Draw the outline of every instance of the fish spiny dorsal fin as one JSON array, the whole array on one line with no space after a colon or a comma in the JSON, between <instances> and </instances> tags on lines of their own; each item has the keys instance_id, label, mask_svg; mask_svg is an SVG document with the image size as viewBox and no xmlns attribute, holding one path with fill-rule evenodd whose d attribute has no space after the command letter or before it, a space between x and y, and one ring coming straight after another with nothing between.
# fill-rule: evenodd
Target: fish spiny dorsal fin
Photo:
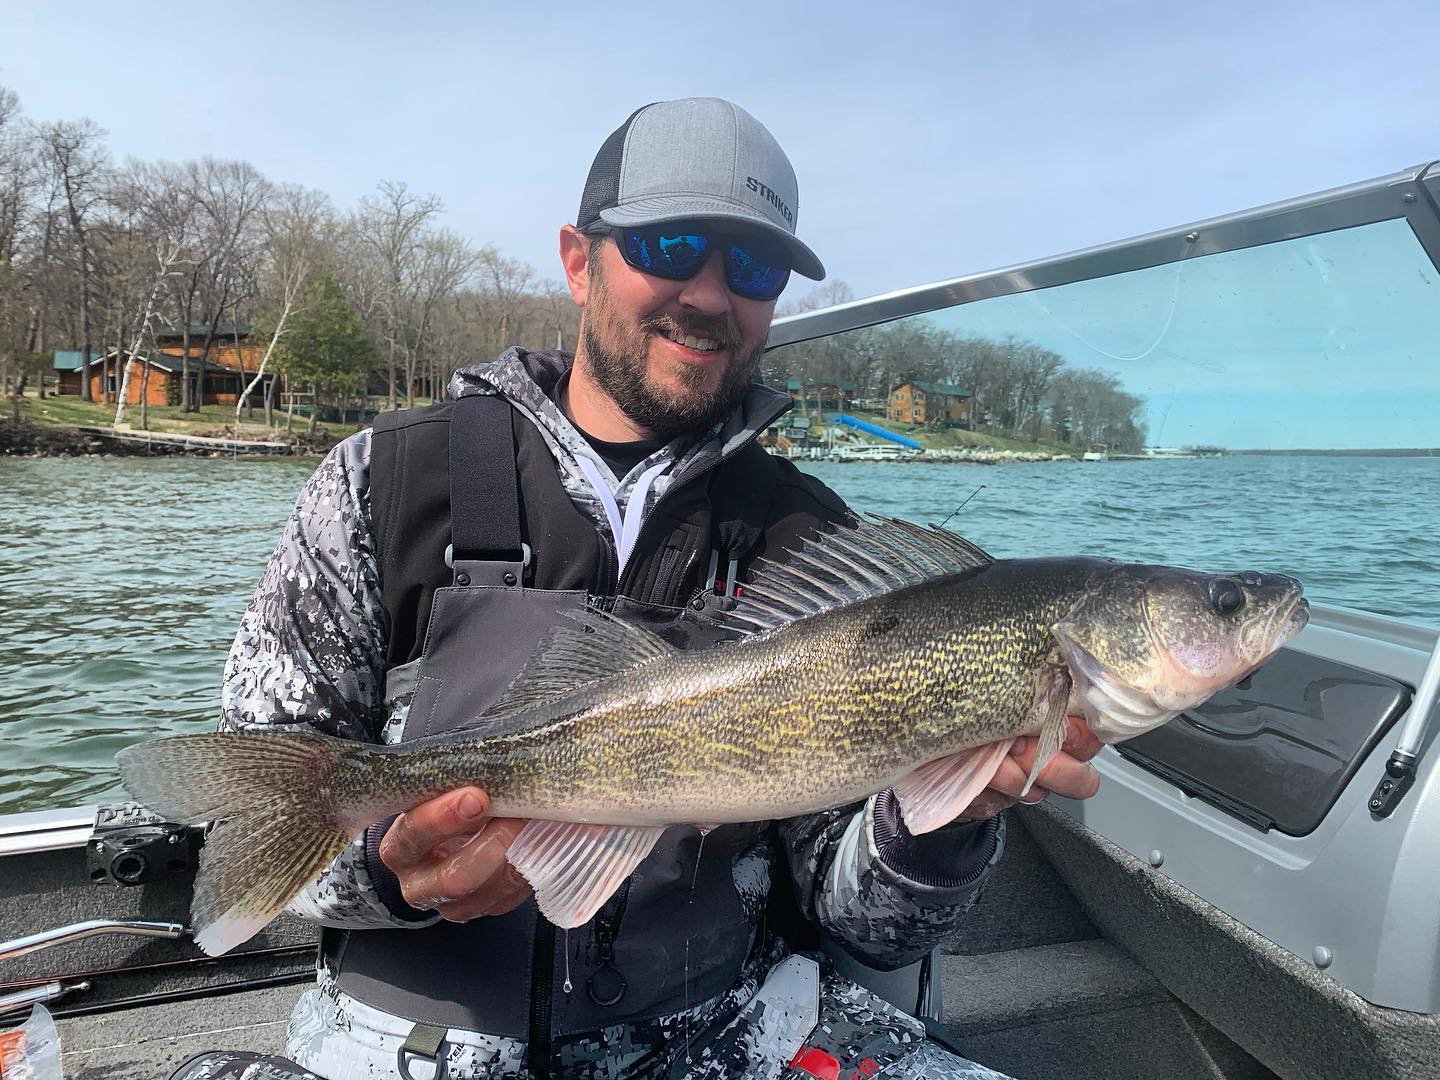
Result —
<instances>
[{"instance_id":1,"label":"fish spiny dorsal fin","mask_svg":"<svg viewBox=\"0 0 1440 1080\"><path fill-rule=\"evenodd\" d=\"M654 634L605 612L588 607L580 611L561 613L566 621L547 632L525 666L504 694L484 715L493 721L503 715L520 711L574 690L672 654L674 648Z\"/></svg>"},{"instance_id":2,"label":"fish spiny dorsal fin","mask_svg":"<svg viewBox=\"0 0 1440 1080\"><path fill-rule=\"evenodd\" d=\"M736 608L723 617L728 628L751 634L767 631L798 619L930 580L968 571L993 563L993 558L965 538L935 525L925 526L877 515L868 515L866 519L852 519L850 526L808 539L783 562L764 560L756 566L752 582L744 584Z\"/></svg>"}]
</instances>

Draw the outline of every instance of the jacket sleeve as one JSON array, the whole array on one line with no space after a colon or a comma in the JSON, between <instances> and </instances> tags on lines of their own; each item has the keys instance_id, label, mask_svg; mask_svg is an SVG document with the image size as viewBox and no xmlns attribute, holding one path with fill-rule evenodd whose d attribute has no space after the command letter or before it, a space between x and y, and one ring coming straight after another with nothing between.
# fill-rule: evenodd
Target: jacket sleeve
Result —
<instances>
[{"instance_id":1,"label":"jacket sleeve","mask_svg":"<svg viewBox=\"0 0 1440 1080\"><path fill-rule=\"evenodd\" d=\"M863 803L783 821L779 825L802 914L862 964L888 971L919 960L954 930L981 894L1004 850L1004 822L1000 816L981 822L958 822L916 838L905 829L892 791L887 789Z\"/></svg>"},{"instance_id":2,"label":"jacket sleeve","mask_svg":"<svg viewBox=\"0 0 1440 1080\"><path fill-rule=\"evenodd\" d=\"M307 481L242 620L224 671L219 729L233 731L313 731L354 741L381 742L390 734L384 691L387 635L368 505L369 431L357 434L336 446ZM288 906L294 915L322 925L351 928L429 925L439 917L411 909L404 902L394 877L375 856L381 829L372 825Z\"/></svg>"}]
</instances>

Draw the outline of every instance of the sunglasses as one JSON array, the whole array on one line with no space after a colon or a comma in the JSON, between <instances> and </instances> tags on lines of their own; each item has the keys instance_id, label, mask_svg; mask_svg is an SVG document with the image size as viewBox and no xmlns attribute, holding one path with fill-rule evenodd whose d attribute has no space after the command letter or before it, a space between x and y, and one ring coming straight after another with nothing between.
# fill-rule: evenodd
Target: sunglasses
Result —
<instances>
[{"instance_id":1,"label":"sunglasses","mask_svg":"<svg viewBox=\"0 0 1440 1080\"><path fill-rule=\"evenodd\" d=\"M767 301L776 299L786 286L791 271L780 251L762 241L735 238L714 232L697 222L680 221L637 227L612 227L608 229L627 264L636 270L670 280L689 280L697 274L717 246L723 254L727 287L733 292L748 299Z\"/></svg>"}]
</instances>

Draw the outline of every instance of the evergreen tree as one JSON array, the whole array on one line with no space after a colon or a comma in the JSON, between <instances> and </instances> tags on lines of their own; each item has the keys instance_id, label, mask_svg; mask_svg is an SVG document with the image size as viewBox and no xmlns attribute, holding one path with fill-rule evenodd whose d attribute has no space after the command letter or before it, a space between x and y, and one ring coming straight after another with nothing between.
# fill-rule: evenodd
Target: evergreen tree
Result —
<instances>
[{"instance_id":1,"label":"evergreen tree","mask_svg":"<svg viewBox=\"0 0 1440 1080\"><path fill-rule=\"evenodd\" d=\"M310 427L313 433L315 413L319 408L322 394L340 399L363 391L369 382L372 371L380 362L380 353L366 333L363 321L347 297L345 287L333 277L320 277L306 289L300 308L290 316L275 354L276 368L283 373L292 389L311 387L316 395Z\"/></svg>"}]
</instances>

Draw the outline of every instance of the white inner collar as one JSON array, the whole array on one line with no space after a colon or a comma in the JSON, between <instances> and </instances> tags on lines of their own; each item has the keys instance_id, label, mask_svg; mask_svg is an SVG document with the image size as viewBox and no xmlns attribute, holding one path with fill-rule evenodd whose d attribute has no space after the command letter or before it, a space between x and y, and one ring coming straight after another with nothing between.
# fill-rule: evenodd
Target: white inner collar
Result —
<instances>
[{"instance_id":1,"label":"white inner collar","mask_svg":"<svg viewBox=\"0 0 1440 1080\"><path fill-rule=\"evenodd\" d=\"M584 453L575 459L602 503L615 543L619 574L623 574L638 537L643 521L645 506L649 492L655 481L673 462L665 459L649 467L636 480L622 513L614 494L596 462Z\"/></svg>"}]
</instances>

